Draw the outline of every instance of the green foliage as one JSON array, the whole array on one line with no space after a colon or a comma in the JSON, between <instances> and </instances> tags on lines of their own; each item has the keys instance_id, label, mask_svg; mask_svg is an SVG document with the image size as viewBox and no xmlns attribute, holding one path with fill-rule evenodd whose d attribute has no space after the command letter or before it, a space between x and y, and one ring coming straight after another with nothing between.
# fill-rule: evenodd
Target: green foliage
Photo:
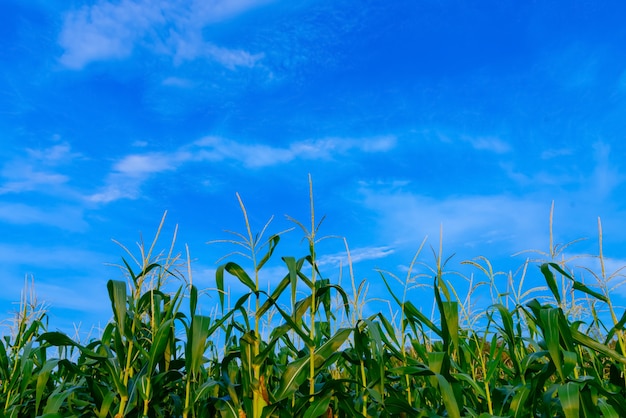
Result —
<instances>
[{"instance_id":1,"label":"green foliage","mask_svg":"<svg viewBox=\"0 0 626 418\"><path fill-rule=\"evenodd\" d=\"M363 317L364 286L353 283L351 295L321 272L317 247L320 240L311 197L311 228L295 222L304 232L309 251L302 257L275 257L283 232L262 239L269 222L258 235L253 233L242 203L247 234L234 233L236 239L222 241L241 247L250 265L227 261L217 269L215 281L219 304L212 315L201 314L203 292L192 283L190 265L186 275L180 272L184 264L172 253L152 255L163 221L152 245L137 258L128 253L136 267L122 258L126 280L110 280L107 285L113 318L98 337L85 344L58 331L48 332L46 315L33 297L24 297L11 333L0 338L0 417L308 417L500 417L555 416L559 417L626 416L626 314L619 316L610 296L617 276L606 276L600 249L601 274L582 268L595 279L595 284L585 283L563 262L556 262L557 247L551 248L547 260L536 262L535 277L542 277L547 287L526 290L514 285L510 274L496 273L484 257L466 262L486 278L476 284L470 277L468 294L461 300L441 259L441 247L436 255L436 268L415 275L420 247L403 282L391 273L380 273L394 307L391 317L380 312ZM417 287L427 288L433 298L433 315L426 315L409 298ZM261 281L261 269L278 260L284 269L271 291ZM247 290L230 306L227 284L236 282ZM491 303L476 309L470 298L480 291L491 295ZM401 281L403 293L394 293L389 280ZM500 289L498 278L506 278L506 289ZM519 281L523 282L529 268L526 264ZM585 306L589 315L578 315Z\"/></svg>"}]
</instances>

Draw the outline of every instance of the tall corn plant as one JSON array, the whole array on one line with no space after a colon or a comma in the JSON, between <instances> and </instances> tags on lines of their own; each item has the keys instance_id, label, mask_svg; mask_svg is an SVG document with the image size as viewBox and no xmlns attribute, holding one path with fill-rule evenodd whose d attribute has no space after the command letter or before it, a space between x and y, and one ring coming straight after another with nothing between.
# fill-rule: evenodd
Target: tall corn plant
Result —
<instances>
[{"instance_id":1,"label":"tall corn plant","mask_svg":"<svg viewBox=\"0 0 626 418\"><path fill-rule=\"evenodd\" d=\"M19 308L15 316L11 332L0 340L0 400L3 413L1 415L7 417L17 417L35 415L42 411L42 402L53 390L54 382L49 381L52 365L47 363L47 351L36 342L40 333L45 332L47 325L47 316L42 306L38 304L34 291L34 286L25 286Z\"/></svg>"},{"instance_id":2,"label":"tall corn plant","mask_svg":"<svg viewBox=\"0 0 626 418\"><path fill-rule=\"evenodd\" d=\"M226 314L233 316L224 330L227 337L227 346L222 368L225 382L229 394L228 407L222 409L229 417L237 413L256 418L279 413L286 410L309 416L317 416L329 409L331 392L321 392L317 380L320 373L336 361L339 349L351 333L351 329L339 329L333 335L331 323L335 317L331 307L331 292L336 291L344 302L343 307L348 307L347 294L337 285L331 284L329 280L320 278L315 247L318 241L316 236L319 226L315 221L311 181L310 184L311 214L312 227L309 232L302 224L294 220L305 232L310 254L298 260L292 257L282 257L287 273L270 293L262 290L259 280L260 271L271 258L279 242L281 234L274 234L265 242L261 241L269 223L265 225L260 234L253 235L245 207L239 197L240 205L245 219L246 235L235 233L241 240L226 241L242 247L246 250L244 254L251 262L251 274L238 264L229 262L220 266L215 274L222 312L225 308L225 282L226 274L242 283L248 290ZM261 323L264 319L274 330L267 336L261 335ZM290 312L282 307L282 297L289 290ZM297 299L297 287L303 285L309 294L301 299ZM244 302L251 298L253 307L250 311L244 310ZM234 361L240 370L233 375L226 372L231 369ZM233 377L238 380L239 386L234 385ZM304 351L298 346L302 342ZM275 350L279 350L280 355L276 355ZM277 372L281 378L276 379ZM307 277L306 270L311 272Z\"/></svg>"}]
</instances>

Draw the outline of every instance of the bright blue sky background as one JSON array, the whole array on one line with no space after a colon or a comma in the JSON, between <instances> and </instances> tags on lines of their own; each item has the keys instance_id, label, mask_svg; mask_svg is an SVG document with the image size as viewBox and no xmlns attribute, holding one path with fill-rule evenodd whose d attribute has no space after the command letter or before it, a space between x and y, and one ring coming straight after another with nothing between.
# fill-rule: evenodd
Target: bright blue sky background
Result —
<instances>
[{"instance_id":1,"label":"bright blue sky background","mask_svg":"<svg viewBox=\"0 0 626 418\"><path fill-rule=\"evenodd\" d=\"M142 0L57 2L4 0L0 6L0 253L3 291L0 295L0 318L9 318L26 278L33 276L38 297L51 306L51 328L71 329L71 322L81 322L84 329L110 318L105 283L121 273L105 263L119 263L123 254L112 238L134 249L141 234L149 242L165 210L169 213L161 249L166 248L174 226L179 224L178 251L190 244L195 284L212 288L217 260L233 248L205 242L229 237L223 230L244 230L235 192L241 193L256 231L273 215L272 233L291 226L283 215L308 220L308 173L313 177L318 215L327 215L321 234L346 236L353 252L357 280L369 279L371 296L380 296L383 288L374 267L402 274L424 237L436 248L443 223L445 256L457 253L448 266L456 270L463 259L485 255L501 270L515 269L525 258L510 255L524 249L548 250L548 220L551 202L555 201L555 243L585 237L592 239L569 249L567 256L597 251L597 216L603 218L605 250L613 268L626 264L625 158L626 108L626 8L621 2L401 1ZM336 279L343 246L340 240L326 240L320 247L327 275ZM278 255L305 255L297 232L278 248ZM420 259L433 265L429 249Z\"/></svg>"}]
</instances>

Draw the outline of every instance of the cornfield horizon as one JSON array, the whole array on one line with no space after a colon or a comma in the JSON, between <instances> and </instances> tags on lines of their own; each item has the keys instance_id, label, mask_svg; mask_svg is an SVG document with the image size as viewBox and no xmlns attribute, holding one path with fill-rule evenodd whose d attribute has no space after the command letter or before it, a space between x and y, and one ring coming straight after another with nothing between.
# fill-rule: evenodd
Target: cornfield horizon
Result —
<instances>
[{"instance_id":1,"label":"cornfield horizon","mask_svg":"<svg viewBox=\"0 0 626 418\"><path fill-rule=\"evenodd\" d=\"M243 232L231 232L229 237L212 242L230 246L215 274L215 288L199 289L194 285L189 247L184 255L175 252L176 231L168 248L157 250L165 215L150 246L141 245L137 255L122 245L123 280L108 280L107 288L113 319L97 334L86 340L55 330L30 286L26 286L18 313L0 341L0 417L11 417L305 417L468 416L472 417L583 416L626 416L626 310L615 303L617 291L624 282L622 269L607 273L602 248L602 225L598 219L599 254L590 257L599 267L599 272L565 257L570 244L553 243L551 210L549 252L534 251L518 272L497 272L485 255L460 263L473 271L469 274L448 270L441 246L433 251L433 264L423 261L425 239L404 274L381 270L376 273L387 289L388 312L370 309L372 297L367 294L368 282L355 279L346 239L347 275L332 283L319 261L318 243L325 238L320 231L323 219L316 219L312 185L309 179L310 218L306 223L290 218L295 228L271 234L271 219L259 232L252 230L245 206L238 196L245 227ZM305 256L280 253L281 237L299 230L308 246ZM275 262L286 272L269 288L260 271ZM433 304L427 313L416 306L415 292L430 294ZM526 289L527 275L540 275L546 284ZM246 291L235 294L228 290L231 280Z\"/></svg>"}]
</instances>

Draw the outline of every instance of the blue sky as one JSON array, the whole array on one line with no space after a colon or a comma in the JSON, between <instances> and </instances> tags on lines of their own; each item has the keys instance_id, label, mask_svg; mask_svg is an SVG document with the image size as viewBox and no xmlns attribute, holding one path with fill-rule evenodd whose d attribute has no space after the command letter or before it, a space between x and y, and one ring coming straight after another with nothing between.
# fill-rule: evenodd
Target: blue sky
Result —
<instances>
[{"instance_id":1,"label":"blue sky","mask_svg":"<svg viewBox=\"0 0 626 418\"><path fill-rule=\"evenodd\" d=\"M273 215L272 233L292 226L285 214L306 222L308 216L308 174L313 178L317 215L326 215L321 234L346 237L353 253L356 280L369 279L370 295L379 296L383 289L375 267L403 274L423 239L436 248L443 224L444 255L456 254L448 266L456 270L464 259L486 255L498 270L516 269L525 259L510 255L525 249L549 250L548 223L551 202L555 201L555 243L591 238L568 249L566 256L597 252L597 217L603 222L605 251L613 269L626 264L625 154L626 110L626 7L621 2L399 1L144 0L48 2L4 0L0 6L0 254L4 291L0 296L0 318L9 318L27 278L34 277L37 296L50 306L51 328L70 329L75 321L83 328L109 320L105 281L122 277L116 267L124 253L113 239L135 250L138 239L151 240L164 212L169 211L160 249L168 249L168 238L178 224L177 252L189 245L196 285L211 288L217 260L233 248L205 242L230 237L224 230L244 231L236 193L241 195L256 231ZM344 250L341 239L328 239L319 246L329 277L336 278ZM279 255L303 256L307 248L296 231L286 236L278 250ZM432 265L432 254L428 248L420 259Z\"/></svg>"}]
</instances>

